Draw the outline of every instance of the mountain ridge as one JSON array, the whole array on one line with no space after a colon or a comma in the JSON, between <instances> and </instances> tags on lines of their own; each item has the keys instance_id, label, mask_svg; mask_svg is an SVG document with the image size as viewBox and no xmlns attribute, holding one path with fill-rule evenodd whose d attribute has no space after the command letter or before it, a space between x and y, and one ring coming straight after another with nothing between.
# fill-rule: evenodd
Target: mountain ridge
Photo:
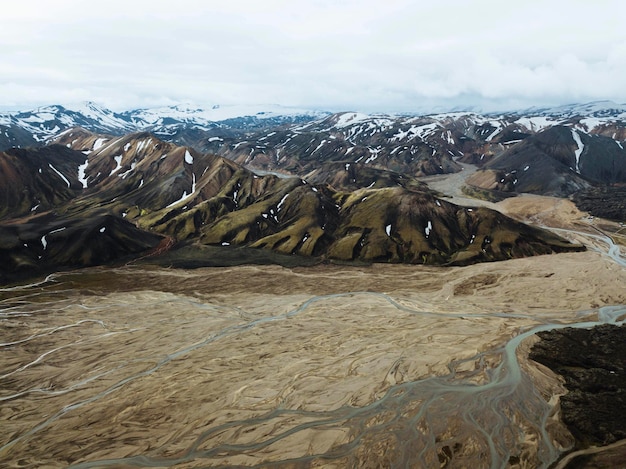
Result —
<instances>
[{"instance_id":1,"label":"mountain ridge","mask_svg":"<svg viewBox=\"0 0 626 469\"><path fill-rule=\"evenodd\" d=\"M334 262L395 262L457 265L584 249L543 230L532 228L489 209L460 207L444 200L424 185L400 174L361 165L333 165L314 176L315 184L299 177L282 177L272 174L258 174L228 159L166 142L147 132L118 136L103 137L76 130L63 133L57 144L39 149L15 149L0 153L0 165L13 164L18 170L0 172L0 185L20 188L34 177L33 192L38 188L56 197L16 190L0 192L0 256L5 280L21 275L31 275L61 268L71 268L133 260L154 253L173 252L179 247L193 248L198 266L206 247L261 249L275 256L296 256ZM345 178L333 177L344 171Z\"/></svg>"},{"instance_id":2,"label":"mountain ridge","mask_svg":"<svg viewBox=\"0 0 626 469\"><path fill-rule=\"evenodd\" d=\"M257 123L257 127L263 127L258 123L265 121L273 126L314 121L336 116L340 122L343 116L352 116L353 124L360 120L384 119L403 120L414 118L429 118L433 121L458 120L470 117L475 120L477 125L493 124L499 120L526 126L532 132L564 120L580 118L584 121L577 124L591 131L595 127L613 122L626 120L626 105L603 101L544 108L532 108L502 112L479 113L474 110L464 111L421 113L366 113L349 111L335 112L288 107L277 105L244 105L223 106L215 105L208 109L187 104L181 104L151 108L141 108L115 112L93 102L87 102L65 106L57 104L22 111L0 112L0 149L10 148L9 130L16 127L28 131L33 138L32 144L42 144L56 137L61 132L73 127L82 127L93 132L120 134L140 131L165 132L173 127L194 127L208 130L221 125L232 128L254 128L250 121ZM345 120L337 124L347 124L351 120ZM22 146L16 138L12 140Z\"/></svg>"}]
</instances>

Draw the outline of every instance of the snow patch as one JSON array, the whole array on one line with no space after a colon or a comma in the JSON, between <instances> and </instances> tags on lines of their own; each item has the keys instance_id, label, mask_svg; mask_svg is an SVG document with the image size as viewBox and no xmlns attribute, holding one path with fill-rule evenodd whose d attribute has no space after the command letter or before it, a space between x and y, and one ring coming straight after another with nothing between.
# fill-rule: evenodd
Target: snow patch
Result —
<instances>
[{"instance_id":1,"label":"snow patch","mask_svg":"<svg viewBox=\"0 0 626 469\"><path fill-rule=\"evenodd\" d=\"M349 126L358 123L364 122L371 117L366 114L360 113L356 113L345 113L339 116L335 125L336 128L341 128Z\"/></svg>"},{"instance_id":2,"label":"snow patch","mask_svg":"<svg viewBox=\"0 0 626 469\"><path fill-rule=\"evenodd\" d=\"M575 150L576 168L575 167L576 172L580 174L580 170L579 163L580 157L584 149L584 145L581 140L580 137L577 132L573 129L570 131L572 132L572 136L578 148Z\"/></svg>"},{"instance_id":3,"label":"snow patch","mask_svg":"<svg viewBox=\"0 0 626 469\"><path fill-rule=\"evenodd\" d=\"M191 191L188 195L186 191L183 192L183 194L180 199L168 205L166 208L169 208L182 202L186 200L191 197L194 193L196 189L196 181L195 174L192 174L192 186Z\"/></svg>"},{"instance_id":4,"label":"snow patch","mask_svg":"<svg viewBox=\"0 0 626 469\"><path fill-rule=\"evenodd\" d=\"M131 164L130 169L119 175L122 179L125 179L135 168L137 163L135 162L137 161L133 161Z\"/></svg>"},{"instance_id":5,"label":"snow patch","mask_svg":"<svg viewBox=\"0 0 626 469\"><path fill-rule=\"evenodd\" d=\"M385 229L387 236L390 236L391 234L392 225L390 224L388 225L386 225Z\"/></svg>"},{"instance_id":6,"label":"snow patch","mask_svg":"<svg viewBox=\"0 0 626 469\"><path fill-rule=\"evenodd\" d=\"M185 158L185 162L190 165L193 164L193 157L188 150L186 150L184 160Z\"/></svg>"},{"instance_id":7,"label":"snow patch","mask_svg":"<svg viewBox=\"0 0 626 469\"><path fill-rule=\"evenodd\" d=\"M109 176L111 176L121 169L122 167L121 163L122 161L122 155L117 155L119 156L114 156L113 159L115 160L117 165L116 166L111 172Z\"/></svg>"},{"instance_id":8,"label":"snow patch","mask_svg":"<svg viewBox=\"0 0 626 469\"><path fill-rule=\"evenodd\" d=\"M539 116L533 117L522 117L514 122L523 126L532 131L537 132L552 125L559 123L554 119L549 117Z\"/></svg>"},{"instance_id":9,"label":"snow patch","mask_svg":"<svg viewBox=\"0 0 626 469\"><path fill-rule=\"evenodd\" d=\"M374 148L368 147L368 151L369 151L371 156L366 159L365 164L368 164L376 160L378 157L381 150L380 148L372 149Z\"/></svg>"},{"instance_id":10,"label":"snow patch","mask_svg":"<svg viewBox=\"0 0 626 469\"><path fill-rule=\"evenodd\" d=\"M277 211L280 211L285 201L289 194L285 194L280 201L277 206Z\"/></svg>"},{"instance_id":11,"label":"snow patch","mask_svg":"<svg viewBox=\"0 0 626 469\"><path fill-rule=\"evenodd\" d=\"M153 138L151 138L146 141L147 140L141 140L143 141L139 142L136 152L136 154L140 152L151 143L152 139Z\"/></svg>"},{"instance_id":12,"label":"snow patch","mask_svg":"<svg viewBox=\"0 0 626 469\"><path fill-rule=\"evenodd\" d=\"M501 130L501 126L500 122L496 121L492 121L491 120L490 125L495 127L495 129L485 140L486 142L490 142Z\"/></svg>"},{"instance_id":13,"label":"snow patch","mask_svg":"<svg viewBox=\"0 0 626 469\"><path fill-rule=\"evenodd\" d=\"M103 145L107 140L106 138L98 138L94 143L92 150L94 151L102 147Z\"/></svg>"},{"instance_id":14,"label":"snow patch","mask_svg":"<svg viewBox=\"0 0 626 469\"><path fill-rule=\"evenodd\" d=\"M48 244L46 238L45 234L41 239L41 243L43 247L44 250L46 250Z\"/></svg>"},{"instance_id":15,"label":"snow patch","mask_svg":"<svg viewBox=\"0 0 626 469\"><path fill-rule=\"evenodd\" d=\"M101 227L103 228L100 228L99 232L102 233L104 233L106 231L106 227Z\"/></svg>"},{"instance_id":16,"label":"snow patch","mask_svg":"<svg viewBox=\"0 0 626 469\"><path fill-rule=\"evenodd\" d=\"M322 146L327 142L325 139L323 139L316 149L311 152L311 155L317 151L322 148Z\"/></svg>"},{"instance_id":17,"label":"snow patch","mask_svg":"<svg viewBox=\"0 0 626 469\"><path fill-rule=\"evenodd\" d=\"M427 238L428 238L432 230L432 224L430 220L427 222L427 226L425 228L425 234Z\"/></svg>"},{"instance_id":18,"label":"snow patch","mask_svg":"<svg viewBox=\"0 0 626 469\"><path fill-rule=\"evenodd\" d=\"M62 178L65 183L66 183L69 189L71 187L70 183L66 177L60 172L51 164L49 162L49 167L61 178Z\"/></svg>"},{"instance_id":19,"label":"snow patch","mask_svg":"<svg viewBox=\"0 0 626 469\"><path fill-rule=\"evenodd\" d=\"M584 130L587 132L591 132L593 130L597 127L606 123L606 120L592 117L588 117L581 119L579 122L580 125L584 126Z\"/></svg>"},{"instance_id":20,"label":"snow patch","mask_svg":"<svg viewBox=\"0 0 626 469\"><path fill-rule=\"evenodd\" d=\"M78 179L81 184L82 184L83 188L84 189L88 187L88 183L87 178L85 172L88 165L88 159L86 159L84 164L78 166Z\"/></svg>"}]
</instances>

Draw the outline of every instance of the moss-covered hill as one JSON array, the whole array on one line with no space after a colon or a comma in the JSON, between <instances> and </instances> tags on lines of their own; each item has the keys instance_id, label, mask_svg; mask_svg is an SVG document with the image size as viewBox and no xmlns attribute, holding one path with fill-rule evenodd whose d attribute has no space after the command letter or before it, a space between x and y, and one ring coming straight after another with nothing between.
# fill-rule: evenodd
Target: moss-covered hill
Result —
<instances>
[{"instance_id":1,"label":"moss-covered hill","mask_svg":"<svg viewBox=\"0 0 626 469\"><path fill-rule=\"evenodd\" d=\"M411 178L395 172L340 162L331 163L310 174L310 180L257 174L223 158L163 142L146 133L119 137L99 137L79 132L65 134L81 152L57 146L39 150L23 150L20 155L0 154L0 166L11 168L12 179L0 207L0 256L5 280L15 274L30 275L59 268L101 264L122 259L128 260L169 250L170 259L179 246L201 250L202 246L255 248L283 255L314 257L322 260L443 264L463 264L582 249L546 231L530 227L485 208L462 208L438 198L437 194ZM16 187L28 187L28 197L22 201ZM40 208L32 205L41 200Z\"/></svg>"}]
</instances>

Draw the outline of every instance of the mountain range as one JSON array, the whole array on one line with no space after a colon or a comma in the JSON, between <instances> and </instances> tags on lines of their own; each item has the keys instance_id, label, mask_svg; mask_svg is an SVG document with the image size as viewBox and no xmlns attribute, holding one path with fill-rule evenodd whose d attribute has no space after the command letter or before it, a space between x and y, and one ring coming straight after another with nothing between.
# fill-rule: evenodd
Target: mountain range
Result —
<instances>
[{"instance_id":1,"label":"mountain range","mask_svg":"<svg viewBox=\"0 0 626 469\"><path fill-rule=\"evenodd\" d=\"M149 109L138 109L117 113L91 102L86 102L81 104L67 107L59 105L44 106L33 110L0 113L0 149L41 145L51 141L61 132L74 127L80 127L96 133L118 135L147 130L157 135L170 136L183 129L208 131L217 127L247 129L307 121L329 114L324 112L284 107L275 105L249 106L214 106L209 110L187 105L179 105Z\"/></svg>"},{"instance_id":2,"label":"mountain range","mask_svg":"<svg viewBox=\"0 0 626 469\"><path fill-rule=\"evenodd\" d=\"M500 197L526 192L594 200L590 191L619 189L626 180L626 105L599 103L487 115L461 112L426 116L372 115L354 112L332 113L280 108L215 108L208 110L185 106L115 113L90 103L72 110L59 106L0 115L0 170L0 255L3 280L65 268L142 259L174 265L209 265L264 256L265 262L404 262L454 265L581 249L548 232L520 223L490 209L456 206L418 180L422 176L458 172L465 163L480 167L467 181L468 190Z\"/></svg>"},{"instance_id":3,"label":"mountain range","mask_svg":"<svg viewBox=\"0 0 626 469\"><path fill-rule=\"evenodd\" d=\"M460 171L459 162L471 163L485 168L492 177L484 175L474 181L478 188L514 192L552 193L566 196L588 185L580 177L597 182L623 182L625 176L621 171L626 135L626 106L607 101L586 104L485 115L460 112L422 116L392 115L372 115L354 112L334 113L268 106L216 106L208 110L190 106L175 106L116 113L91 103L67 109L61 106L50 106L28 111L0 115L0 150L16 147L40 146L53 141L64 131L77 127L99 134L114 136L147 131L162 140L194 148L200 152L217 154L248 167L304 175L326 161L348 161L420 176ZM530 175L539 167L535 160L538 153L553 159L547 174L553 179L565 179L563 183L516 186L520 170L530 165Z\"/></svg>"}]
</instances>

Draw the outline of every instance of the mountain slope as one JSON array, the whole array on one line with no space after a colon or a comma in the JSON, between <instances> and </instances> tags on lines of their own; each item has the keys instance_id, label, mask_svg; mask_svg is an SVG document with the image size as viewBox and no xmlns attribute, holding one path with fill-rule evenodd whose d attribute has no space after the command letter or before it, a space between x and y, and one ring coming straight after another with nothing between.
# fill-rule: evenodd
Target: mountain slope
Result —
<instances>
[{"instance_id":1,"label":"mountain slope","mask_svg":"<svg viewBox=\"0 0 626 469\"><path fill-rule=\"evenodd\" d=\"M476 173L468 180L468 184L484 189L512 192L525 192L548 195L567 196L596 183L612 184L626 181L626 151L620 143L610 138L597 135L589 135L571 127L561 126L552 126L528 138L485 165L484 170Z\"/></svg>"},{"instance_id":2,"label":"mountain slope","mask_svg":"<svg viewBox=\"0 0 626 469\"><path fill-rule=\"evenodd\" d=\"M278 169L301 175L316 169L322 162L360 163L379 168L415 175L424 175L460 171L452 158L463 156L454 148L454 137L438 123L430 119L404 118L385 116L373 116L356 113L340 113L307 124L257 133L239 141L227 137L209 142L205 146L205 151L214 151L243 165L265 169Z\"/></svg>"},{"instance_id":3,"label":"mountain slope","mask_svg":"<svg viewBox=\"0 0 626 469\"><path fill-rule=\"evenodd\" d=\"M0 196L0 218L20 216L33 212L41 212L60 205L71 200L76 197L82 187L78 179L79 175L79 168L85 157L80 153L59 145L52 146L29 150L19 149L12 149L5 152L0 152Z\"/></svg>"},{"instance_id":4,"label":"mountain slope","mask_svg":"<svg viewBox=\"0 0 626 469\"><path fill-rule=\"evenodd\" d=\"M148 131L164 139L180 142L199 132L203 135L215 128L233 129L238 132L304 122L327 115L329 113L277 106L214 106L211 110L182 105L149 109L135 109L118 114L89 101L82 104L66 107L58 105L46 106L31 110L0 114L0 150L7 149L13 146L41 146L56 138L63 132L75 127L80 127L95 133L118 135L143 131Z\"/></svg>"},{"instance_id":5,"label":"mountain slope","mask_svg":"<svg viewBox=\"0 0 626 469\"><path fill-rule=\"evenodd\" d=\"M134 224L119 217L109 215L104 212L75 215L77 216L44 214L21 220L0 222L0 282L7 282L19 278L30 277L61 269L99 265L116 261L131 260L157 247L164 238L160 235L138 229Z\"/></svg>"},{"instance_id":6,"label":"mountain slope","mask_svg":"<svg viewBox=\"0 0 626 469\"><path fill-rule=\"evenodd\" d=\"M605 137L605 151L591 153L614 160L626 140L626 106L608 102L596 103L486 115L469 112L461 112L423 116L399 115L370 115L356 112L328 113L270 106L215 106L209 109L181 105L151 109L141 109L115 113L91 103L72 107L50 106L34 110L0 115L0 149L14 146L41 145L79 125L95 133L117 136L144 131L149 131L163 141L192 148L201 153L218 154L247 167L266 170L288 172L302 177L326 162L360 164L402 173L410 177L459 171L458 161L482 166L521 145L530 137L539 137L545 131L564 126L573 129L580 138L583 146L599 147L593 143L595 136ZM583 177L609 184L615 172L605 170L609 161L595 167L600 168L597 174L592 174L590 163L580 170ZM571 183L567 177L566 189L550 188L553 193L567 193L585 185L577 181ZM580 159L585 160L589 149L584 149Z\"/></svg>"},{"instance_id":7,"label":"mountain slope","mask_svg":"<svg viewBox=\"0 0 626 469\"><path fill-rule=\"evenodd\" d=\"M175 146L146 133L115 137L99 137L77 130L64 133L59 141L84 150L78 152L61 145L35 150L20 150L19 162L26 169L13 172L16 186L30 181L30 187L54 188L62 195L47 202L49 211L30 212L30 204L42 195L34 192L17 212L3 208L5 215L0 223L0 258L4 259L4 276L110 262L145 256L150 250L176 249L176 243L202 251L202 246L237 246L268 250L279 254L311 256L326 260L461 264L580 249L547 232L528 227L491 210L461 208L442 200L424 186L399 174L357 165L352 169L342 162L342 171L365 183L375 176L382 175L366 188L357 188L336 178L336 172L329 170L312 175L318 182L313 184L299 178L257 174L219 156L199 153L190 148ZM61 169L38 172L41 165L49 161Z\"/></svg>"}]
</instances>

